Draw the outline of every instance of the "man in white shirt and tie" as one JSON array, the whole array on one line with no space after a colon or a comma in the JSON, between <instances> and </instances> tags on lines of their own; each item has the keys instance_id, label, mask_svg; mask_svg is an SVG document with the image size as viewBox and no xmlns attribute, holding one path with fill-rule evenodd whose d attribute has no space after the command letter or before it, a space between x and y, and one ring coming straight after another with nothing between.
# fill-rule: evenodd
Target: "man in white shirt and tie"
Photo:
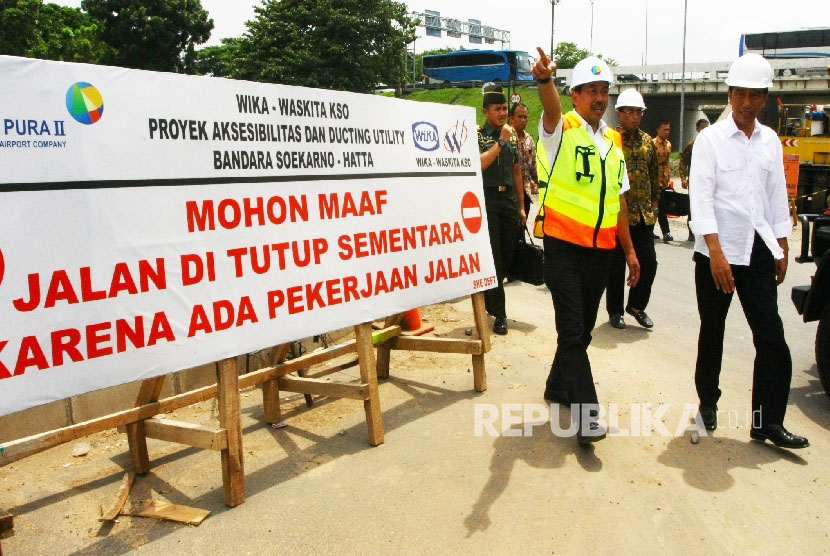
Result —
<instances>
[{"instance_id":1,"label":"man in white shirt and tie","mask_svg":"<svg viewBox=\"0 0 830 556\"><path fill-rule=\"evenodd\" d=\"M792 373L792 363L777 305L777 285L783 282L787 269L788 247L787 239L791 232L781 144L775 132L758 122L757 116L767 102L773 74L769 63L758 54L746 54L733 63L726 80L732 115L701 132L695 143L690 175L691 229L695 236L695 278L698 308L701 320L695 378L703 423L709 431L717 428L717 405L721 392L718 387L726 317L733 294L736 290L752 333L756 352L753 378L751 439L762 442L769 440L778 446L792 449L810 446L807 439L792 434L783 427Z\"/></svg>"}]
</instances>

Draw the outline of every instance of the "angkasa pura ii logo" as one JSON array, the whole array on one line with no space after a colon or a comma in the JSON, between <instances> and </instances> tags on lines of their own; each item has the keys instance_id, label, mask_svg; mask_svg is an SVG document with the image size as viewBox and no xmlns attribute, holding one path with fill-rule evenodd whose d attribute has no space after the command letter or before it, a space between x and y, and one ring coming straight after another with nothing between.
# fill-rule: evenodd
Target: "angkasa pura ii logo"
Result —
<instances>
[{"instance_id":1,"label":"angkasa pura ii logo","mask_svg":"<svg viewBox=\"0 0 830 556\"><path fill-rule=\"evenodd\" d=\"M101 93L92 85L86 82L76 82L68 88L66 95L66 107L71 116L77 121L83 124L88 125L94 124L101 119L104 109L103 99Z\"/></svg>"}]
</instances>

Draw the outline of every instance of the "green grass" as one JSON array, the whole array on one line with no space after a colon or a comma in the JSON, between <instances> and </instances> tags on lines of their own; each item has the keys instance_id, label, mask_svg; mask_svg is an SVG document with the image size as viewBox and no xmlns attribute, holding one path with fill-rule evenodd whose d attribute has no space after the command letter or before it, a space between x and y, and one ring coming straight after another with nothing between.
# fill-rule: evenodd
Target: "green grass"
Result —
<instances>
[{"instance_id":1,"label":"green grass","mask_svg":"<svg viewBox=\"0 0 830 556\"><path fill-rule=\"evenodd\" d=\"M419 90L405 95L403 99L421 102L433 102L443 104L452 104L472 107L476 110L477 118L477 125L482 125L485 120L481 107L481 87L471 88L451 88L427 90ZM539 120L542 112L541 104L536 87L518 87L514 90L521 95L523 104L528 105L529 115L529 122L526 130L536 141ZM563 113L572 109L572 102L569 96L562 96Z\"/></svg>"}]
</instances>

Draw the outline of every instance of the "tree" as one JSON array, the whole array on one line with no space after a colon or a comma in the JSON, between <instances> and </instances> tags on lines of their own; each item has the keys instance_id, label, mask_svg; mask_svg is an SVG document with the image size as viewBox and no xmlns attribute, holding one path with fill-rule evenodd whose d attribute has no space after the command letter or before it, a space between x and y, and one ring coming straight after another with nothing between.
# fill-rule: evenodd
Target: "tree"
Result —
<instances>
[{"instance_id":1,"label":"tree","mask_svg":"<svg viewBox=\"0 0 830 556\"><path fill-rule=\"evenodd\" d=\"M41 0L0 0L0 54L19 56L27 56L29 49L37 42L36 29L37 15L41 5Z\"/></svg>"},{"instance_id":2,"label":"tree","mask_svg":"<svg viewBox=\"0 0 830 556\"><path fill-rule=\"evenodd\" d=\"M50 3L42 5L37 18L36 31L37 40L31 47L26 55L36 58L74 62L97 63L108 55L108 47L101 41L99 24L87 14L79 9Z\"/></svg>"},{"instance_id":3,"label":"tree","mask_svg":"<svg viewBox=\"0 0 830 556\"><path fill-rule=\"evenodd\" d=\"M101 38L110 48L101 63L141 69L190 73L195 71L195 45L207 41L213 28L213 20L208 17L208 12L202 8L200 0L82 0L82 8L93 18L101 22Z\"/></svg>"},{"instance_id":4,"label":"tree","mask_svg":"<svg viewBox=\"0 0 830 556\"><path fill-rule=\"evenodd\" d=\"M557 44L553 52L553 56L557 64L557 68L566 69L573 68L579 61L590 55L588 49L580 48L576 43L570 42L562 42Z\"/></svg>"},{"instance_id":5,"label":"tree","mask_svg":"<svg viewBox=\"0 0 830 556\"><path fill-rule=\"evenodd\" d=\"M98 24L87 14L76 8L72 8L50 3L43 4L41 0L0 0L0 53L44 59L78 62L97 63L104 55L106 47L100 40Z\"/></svg>"},{"instance_id":6,"label":"tree","mask_svg":"<svg viewBox=\"0 0 830 556\"><path fill-rule=\"evenodd\" d=\"M235 73L237 69L237 62L239 55L239 48L240 38L224 38L220 46L209 46L196 51L195 69L197 74L204 75L211 75L217 77L232 77Z\"/></svg>"},{"instance_id":7,"label":"tree","mask_svg":"<svg viewBox=\"0 0 830 556\"><path fill-rule=\"evenodd\" d=\"M571 42L562 42L557 44L553 52L553 56L557 63L558 68L565 69L573 68L578 62L592 54L587 49L581 48L575 43ZM605 57L601 54L596 54L597 57L603 60L610 66L615 66L619 64L612 58Z\"/></svg>"},{"instance_id":8,"label":"tree","mask_svg":"<svg viewBox=\"0 0 830 556\"><path fill-rule=\"evenodd\" d=\"M247 23L247 32L239 43L239 57L233 77L259 81L363 92L371 91L378 83L395 84L405 79L404 57L407 44L415 39L415 21L409 16L406 4L390 0L265 0L261 6L255 7L257 17Z\"/></svg>"}]
</instances>

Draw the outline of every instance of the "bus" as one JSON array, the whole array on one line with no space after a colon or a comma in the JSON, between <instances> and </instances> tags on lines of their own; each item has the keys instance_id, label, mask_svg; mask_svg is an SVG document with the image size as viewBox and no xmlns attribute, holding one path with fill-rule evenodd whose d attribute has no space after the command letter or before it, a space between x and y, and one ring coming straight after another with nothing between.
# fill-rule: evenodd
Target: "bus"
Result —
<instances>
[{"instance_id":1,"label":"bus","mask_svg":"<svg viewBox=\"0 0 830 556\"><path fill-rule=\"evenodd\" d=\"M431 82L445 83L467 81L490 81L494 82L525 81L533 81L530 71L530 58L527 52L510 50L462 50L444 54L423 56L423 75Z\"/></svg>"},{"instance_id":2,"label":"bus","mask_svg":"<svg viewBox=\"0 0 830 556\"><path fill-rule=\"evenodd\" d=\"M739 50L739 55L746 53L757 53L769 59L812 58L830 58L830 28L810 28L801 30L782 32L750 33L742 35Z\"/></svg>"}]
</instances>

